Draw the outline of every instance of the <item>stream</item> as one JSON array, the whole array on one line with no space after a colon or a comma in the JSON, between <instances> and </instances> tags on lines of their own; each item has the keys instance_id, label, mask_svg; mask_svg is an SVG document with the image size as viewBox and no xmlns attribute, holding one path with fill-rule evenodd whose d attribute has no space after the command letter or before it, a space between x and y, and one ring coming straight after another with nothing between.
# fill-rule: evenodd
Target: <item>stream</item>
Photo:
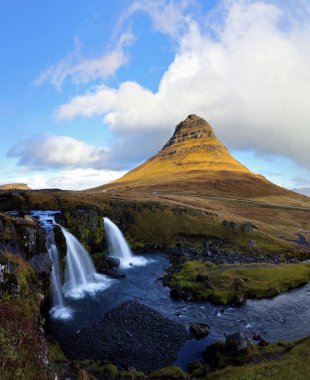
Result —
<instances>
[{"instance_id":1,"label":"stream","mask_svg":"<svg viewBox=\"0 0 310 380\"><path fill-rule=\"evenodd\" d=\"M225 334L244 331L250 339L254 333L258 333L267 341L271 342L281 340L285 341L297 339L310 334L310 283L300 288L282 294L271 299L253 300L248 300L246 304L240 307L219 307L206 302L187 302L170 298L170 289L163 286L158 280L170 264L166 254L159 252L155 252L137 256L145 265L135 266L127 266L121 270L126 273L126 278L118 280L109 280L109 286L96 291L87 293L81 298L64 297L65 308L69 310L68 319L59 319L50 314L48 320L48 328L51 334L60 342L69 334L73 333L84 327L89 326L101 320L106 312L129 300L135 300L152 308L169 318L183 323L188 331L190 322L199 322L206 323L211 327L209 336L199 340L193 339L188 340L179 351L175 364L186 370L189 362L195 359L200 359L202 352L206 346L218 340L225 340ZM49 222L50 213L37 211L31 214L40 219L42 225L49 231L52 227Z\"/></svg>"},{"instance_id":2,"label":"stream","mask_svg":"<svg viewBox=\"0 0 310 380\"><path fill-rule=\"evenodd\" d=\"M85 326L90 325L101 320L105 312L128 300L136 300L158 311L171 319L177 320L188 328L190 322L204 322L210 325L210 336L199 340L192 339L186 342L179 352L175 364L185 369L190 361L199 358L206 345L213 343L218 340L224 340L224 333L228 334L239 331L245 331L250 338L255 332L259 332L267 341L288 340L294 340L310 334L310 284L303 287L278 296L272 299L267 299L256 301L250 300L243 306L237 308L227 307L218 307L206 302L188 302L170 299L169 288L162 286L157 280L169 265L169 260L164 253L156 253L144 255L149 261L145 266L133 267L125 270L127 278L119 280L114 280L110 287L93 295L88 295L81 299L66 299L67 304L73 312L72 319L65 320L50 318L49 323L50 329L57 339L70 331L74 332Z\"/></svg>"}]
</instances>

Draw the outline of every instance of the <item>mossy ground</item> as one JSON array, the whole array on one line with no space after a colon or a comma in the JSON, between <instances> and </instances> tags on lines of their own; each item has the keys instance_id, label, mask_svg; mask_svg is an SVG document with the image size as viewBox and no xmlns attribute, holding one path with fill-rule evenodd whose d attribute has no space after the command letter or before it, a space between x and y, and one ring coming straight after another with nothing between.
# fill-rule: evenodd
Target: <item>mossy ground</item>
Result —
<instances>
[{"instance_id":1,"label":"mossy ground","mask_svg":"<svg viewBox=\"0 0 310 380\"><path fill-rule=\"evenodd\" d=\"M199 300L209 300L213 302L225 305L233 301L238 294L249 298L256 298L271 297L287 290L301 286L310 280L310 264L301 263L295 264L284 264L278 265L266 264L216 265L207 262L193 261L187 261L182 265L178 271L172 274L167 283L172 288L176 287L184 291L188 290L192 292L195 298Z\"/></svg>"},{"instance_id":2,"label":"mossy ground","mask_svg":"<svg viewBox=\"0 0 310 380\"><path fill-rule=\"evenodd\" d=\"M179 368L174 366L170 366L170 367L163 368L155 371L149 375L149 379L154 380L185 380L187 379L187 375L183 370Z\"/></svg>"},{"instance_id":3,"label":"mossy ground","mask_svg":"<svg viewBox=\"0 0 310 380\"><path fill-rule=\"evenodd\" d=\"M65 379L64 373L80 380L94 380L98 379L121 380L141 380L145 379L156 380L187 380L191 379L208 380L220 380L224 379L233 380L256 380L260 379L291 380L308 380L310 371L310 338L305 338L295 342L276 342L264 347L260 347L255 345L251 347L252 355L249 363L241 365L229 366L206 375L203 369L203 365L188 373L175 366L168 367L157 370L147 376L141 372L120 370L111 363L103 363L96 361L87 360L71 362L67 362L58 349L49 345L49 349L54 353L53 360L59 359L58 363L62 363L67 366L67 370L62 372L58 366L57 376L61 380Z\"/></svg>"},{"instance_id":4,"label":"mossy ground","mask_svg":"<svg viewBox=\"0 0 310 380\"><path fill-rule=\"evenodd\" d=\"M40 354L44 348L41 340L37 334L37 329L33 320L28 318L16 308L14 304L10 303L4 303L0 302L0 307L1 311L0 316L0 378L3 380L14 380L33 379L44 380L49 378L42 367L40 358Z\"/></svg>"},{"instance_id":5,"label":"mossy ground","mask_svg":"<svg viewBox=\"0 0 310 380\"><path fill-rule=\"evenodd\" d=\"M241 367L227 367L224 369L202 377L196 377L200 379L211 380L223 379L228 380L254 380L258 379L287 380L308 380L310 372L310 338L305 338L293 343L286 344L276 343L263 348L256 347L255 358L256 363L247 364Z\"/></svg>"},{"instance_id":6,"label":"mossy ground","mask_svg":"<svg viewBox=\"0 0 310 380\"><path fill-rule=\"evenodd\" d=\"M133 369L129 370L121 370L111 363L104 363L97 361L85 360L69 362L64 358L57 362L56 358L60 358L61 356L57 347L56 350L53 342L52 347L49 343L49 349L57 356L52 356L56 362L55 371L59 380L63 380L69 377L80 380L96 380L98 379L115 380L185 380L189 379L188 375L180 368L173 366L163 368L155 371L148 375L144 374L145 373Z\"/></svg>"},{"instance_id":7,"label":"mossy ground","mask_svg":"<svg viewBox=\"0 0 310 380\"><path fill-rule=\"evenodd\" d=\"M42 360L44 356L45 348L43 337L39 335L37 321L41 302L40 287L39 281L28 263L19 257L11 255L5 259L8 266L12 271L12 276L14 292L5 292L0 300L0 378L3 380L35 379L44 380L49 378L43 365ZM19 289L18 293L15 289Z\"/></svg>"}]
</instances>

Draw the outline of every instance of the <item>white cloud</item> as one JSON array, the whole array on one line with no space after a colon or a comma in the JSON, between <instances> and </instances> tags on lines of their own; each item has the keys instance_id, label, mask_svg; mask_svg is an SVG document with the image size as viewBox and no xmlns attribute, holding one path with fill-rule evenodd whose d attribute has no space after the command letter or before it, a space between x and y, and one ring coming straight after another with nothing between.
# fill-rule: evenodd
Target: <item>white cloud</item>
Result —
<instances>
[{"instance_id":1,"label":"white cloud","mask_svg":"<svg viewBox=\"0 0 310 380\"><path fill-rule=\"evenodd\" d=\"M281 1L281 6L267 1L223 1L221 7L210 15L204 24L198 23L194 17L186 15L186 3L178 8L180 15L175 24L169 16L169 20L176 27L170 30L167 25L164 6L178 3L160 1L157 9L154 1L149 8L144 0L135 2L137 9L147 11L153 18L154 28L173 37L177 45L174 60L167 69L161 80L157 91L153 92L135 82L123 82L116 88L101 85L85 95L79 96L58 108L57 115L58 119L70 119L78 116L91 117L95 115L102 115L104 122L118 135L131 134L145 132L148 139L149 133L159 132L163 136L171 133L175 124L190 113L196 113L204 117L213 124L217 133L230 148L241 149L251 149L262 154L278 154L291 158L305 167L310 167L310 109L309 104L310 82L310 18L308 10L302 7L303 1L297 1L300 12L294 12ZM128 150L139 148L132 145Z\"/></svg>"},{"instance_id":2,"label":"white cloud","mask_svg":"<svg viewBox=\"0 0 310 380\"><path fill-rule=\"evenodd\" d=\"M291 180L295 185L297 187L305 187L310 186L310 176L306 178L302 176L296 176L291 179ZM310 172L309 174L310 175Z\"/></svg>"},{"instance_id":3,"label":"white cloud","mask_svg":"<svg viewBox=\"0 0 310 380\"><path fill-rule=\"evenodd\" d=\"M176 40L178 40L180 35L187 29L192 18L187 12L188 8L197 2L194 0L180 0L176 1L174 0L170 1L164 0L136 0L131 4L121 17L115 30L121 30L127 20L138 12L143 12L149 15L152 20L154 30L167 35Z\"/></svg>"},{"instance_id":4,"label":"white cloud","mask_svg":"<svg viewBox=\"0 0 310 380\"><path fill-rule=\"evenodd\" d=\"M35 85L41 85L45 82L48 82L60 90L63 83L67 78L70 78L74 84L87 83L90 81L98 79L105 79L114 75L117 70L128 62L128 56L125 49L131 44L134 39L133 35L129 32L124 32L120 37L115 47L97 58L89 59L82 57L78 40L75 40L75 51L56 64L51 66L44 70L34 82Z\"/></svg>"},{"instance_id":5,"label":"white cloud","mask_svg":"<svg viewBox=\"0 0 310 380\"><path fill-rule=\"evenodd\" d=\"M80 168L76 169L63 170L53 175L47 175L43 173L33 175L16 177L17 178L10 178L11 182L26 183L33 189L52 188L59 188L65 190L82 190L95 187L112 181L120 177L125 174L125 171L99 170L89 168L85 169Z\"/></svg>"},{"instance_id":6,"label":"white cloud","mask_svg":"<svg viewBox=\"0 0 310 380\"><path fill-rule=\"evenodd\" d=\"M45 135L41 135L18 142L8 151L8 157L19 157L18 165L31 170L35 170L68 167L94 167L99 164L102 164L107 156L108 152L106 148L97 147L68 136L58 136L50 134Z\"/></svg>"}]
</instances>

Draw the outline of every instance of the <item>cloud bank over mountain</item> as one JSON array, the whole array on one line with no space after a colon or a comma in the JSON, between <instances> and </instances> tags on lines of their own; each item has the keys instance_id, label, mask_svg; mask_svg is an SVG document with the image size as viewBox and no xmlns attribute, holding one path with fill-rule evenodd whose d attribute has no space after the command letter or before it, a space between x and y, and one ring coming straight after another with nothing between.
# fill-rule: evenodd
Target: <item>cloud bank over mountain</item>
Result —
<instances>
[{"instance_id":1,"label":"cloud bank over mountain","mask_svg":"<svg viewBox=\"0 0 310 380\"><path fill-rule=\"evenodd\" d=\"M82 34L73 36L74 43L71 53L66 52L37 73L32 90L44 89L58 96L53 105L50 117L56 128L44 130L31 138L26 134L8 150L7 157L15 159L20 171L33 171L33 176L49 176L42 172L58 170L60 175L65 170L91 171L90 182L96 170L101 179L102 171L122 174L159 151L173 132L174 126L189 114L195 113L210 122L222 142L245 164L266 176L280 185L299 188L308 186L307 180L310 176L310 109L309 105L310 77L310 8L307 0L296 0L293 5L290 0L218 0L211 5L197 0L134 0L125 8L120 5L107 31L108 42L102 43L95 49L90 38L86 49ZM152 54L165 55L165 61L159 61L160 68L153 67ZM154 68L159 73L155 82L146 79ZM94 120L98 126L94 135L90 125L94 125ZM295 182L296 176L306 180ZM268 170L278 174L268 176ZM100 11L108 11L105 4ZM103 38L96 34L97 41ZM55 88L46 88L47 83Z\"/></svg>"},{"instance_id":2,"label":"cloud bank over mountain","mask_svg":"<svg viewBox=\"0 0 310 380\"><path fill-rule=\"evenodd\" d=\"M144 11L152 18L154 29L171 37L176 47L174 58L161 79L157 91L152 91L134 81L125 81L114 87L102 84L86 93L73 98L57 110L57 117L61 120L71 119L80 116L87 118L95 116L102 116L103 122L118 136L146 133L146 140L149 133L156 131L166 136L166 129L170 133L173 126L187 114L194 112L204 117L213 124L220 138L232 149L251 149L261 154L283 155L310 169L310 151L307 144L310 139L310 108L307 103L310 90L310 35L309 10L298 1L300 14L293 13L291 8L264 1L232 1L224 2L203 20L197 21L193 14L187 12L188 2L174 3L162 1L156 2L137 1L128 11L126 17L131 17L135 12ZM171 13L176 18L169 17L171 29L167 17Z\"/></svg>"}]
</instances>

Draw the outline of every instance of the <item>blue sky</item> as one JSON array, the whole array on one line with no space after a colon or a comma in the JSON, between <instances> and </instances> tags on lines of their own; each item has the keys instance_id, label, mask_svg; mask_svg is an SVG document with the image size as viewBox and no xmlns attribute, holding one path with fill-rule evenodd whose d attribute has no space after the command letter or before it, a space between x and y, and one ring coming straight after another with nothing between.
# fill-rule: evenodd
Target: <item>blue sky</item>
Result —
<instances>
[{"instance_id":1,"label":"blue sky","mask_svg":"<svg viewBox=\"0 0 310 380\"><path fill-rule=\"evenodd\" d=\"M120 176L158 151L173 132L175 125L191 113L196 113L208 120L213 126L217 135L239 160L252 170L283 186L291 188L310 187L310 46L310 11L307 1L297 0L292 7L291 1L252 1L138 0L40 1L0 0L0 131L0 161L1 165L0 184L19 181L27 182L32 188L51 187L82 189L102 184Z\"/></svg>"}]
</instances>

